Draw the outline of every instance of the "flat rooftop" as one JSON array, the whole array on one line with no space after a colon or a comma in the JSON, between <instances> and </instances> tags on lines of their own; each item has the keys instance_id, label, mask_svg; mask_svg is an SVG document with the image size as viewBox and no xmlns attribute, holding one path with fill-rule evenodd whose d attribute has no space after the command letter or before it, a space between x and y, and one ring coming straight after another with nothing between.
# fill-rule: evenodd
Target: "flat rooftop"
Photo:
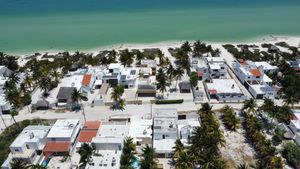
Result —
<instances>
[{"instance_id":1,"label":"flat rooftop","mask_svg":"<svg viewBox=\"0 0 300 169\"><path fill-rule=\"evenodd\" d=\"M127 124L111 123L102 123L102 124L96 136L97 137L120 137L122 138L128 136L129 132L129 127L131 127Z\"/></svg>"},{"instance_id":2,"label":"flat rooftop","mask_svg":"<svg viewBox=\"0 0 300 169\"><path fill-rule=\"evenodd\" d=\"M264 70L271 70L278 69L278 67L276 66L274 66L268 63L269 62L262 61L260 62L255 62L253 63L257 66L255 67L258 67L262 66Z\"/></svg>"},{"instance_id":3,"label":"flat rooftop","mask_svg":"<svg viewBox=\"0 0 300 169\"><path fill-rule=\"evenodd\" d=\"M51 128L51 126L31 125L23 129L23 130L17 137L10 146L13 147L22 147L24 144L29 143L38 142L44 138L45 138Z\"/></svg>"},{"instance_id":4,"label":"flat rooftop","mask_svg":"<svg viewBox=\"0 0 300 169\"><path fill-rule=\"evenodd\" d=\"M143 138L147 137L152 138L152 127L151 129L152 123L152 119L143 119L136 117L132 117L129 131L129 136L133 138Z\"/></svg>"},{"instance_id":5,"label":"flat rooftop","mask_svg":"<svg viewBox=\"0 0 300 169\"><path fill-rule=\"evenodd\" d=\"M225 62L224 58L220 57L206 57L207 61L210 62Z\"/></svg>"},{"instance_id":6,"label":"flat rooftop","mask_svg":"<svg viewBox=\"0 0 300 169\"><path fill-rule=\"evenodd\" d=\"M84 75L72 75L71 77L67 77L66 80L63 80L60 86L61 87L75 87L78 91L81 88L82 84L82 82Z\"/></svg>"},{"instance_id":7,"label":"flat rooftop","mask_svg":"<svg viewBox=\"0 0 300 169\"><path fill-rule=\"evenodd\" d=\"M100 156L92 156L92 159L90 164L87 164L86 168L91 169L103 169L101 168L110 169L119 169L120 167L120 159L122 152L120 151L112 151L108 150L102 151L102 150L98 152L95 152L102 155Z\"/></svg>"},{"instance_id":8,"label":"flat rooftop","mask_svg":"<svg viewBox=\"0 0 300 169\"><path fill-rule=\"evenodd\" d=\"M212 83L206 83L208 90L216 90L217 93L240 93L238 94L242 93L240 89L236 83L234 79L214 79L213 78Z\"/></svg>"},{"instance_id":9,"label":"flat rooftop","mask_svg":"<svg viewBox=\"0 0 300 169\"><path fill-rule=\"evenodd\" d=\"M209 63L209 67L212 69L217 69L217 70L221 69L221 67L219 63Z\"/></svg>"},{"instance_id":10,"label":"flat rooftop","mask_svg":"<svg viewBox=\"0 0 300 169\"><path fill-rule=\"evenodd\" d=\"M47 136L47 138L71 138L73 134L74 131L78 129L77 126L78 128L79 123L79 119L67 119L65 120L57 120L53 126L52 127L50 131Z\"/></svg>"},{"instance_id":11,"label":"flat rooftop","mask_svg":"<svg viewBox=\"0 0 300 169\"><path fill-rule=\"evenodd\" d=\"M116 69L122 67L122 64L120 63L111 63L110 65L109 63L108 69Z\"/></svg>"},{"instance_id":12,"label":"flat rooftop","mask_svg":"<svg viewBox=\"0 0 300 169\"><path fill-rule=\"evenodd\" d=\"M175 109L157 109L155 113L154 114L154 120L153 118L154 124L154 128L153 132L155 133L168 132L173 132L177 131L177 123L178 119L177 110Z\"/></svg>"},{"instance_id":13,"label":"flat rooftop","mask_svg":"<svg viewBox=\"0 0 300 169\"><path fill-rule=\"evenodd\" d=\"M153 147L157 153L161 153L161 154L165 153L169 153L173 151L173 146L174 148L176 139L161 139L159 140L153 140Z\"/></svg>"}]
</instances>

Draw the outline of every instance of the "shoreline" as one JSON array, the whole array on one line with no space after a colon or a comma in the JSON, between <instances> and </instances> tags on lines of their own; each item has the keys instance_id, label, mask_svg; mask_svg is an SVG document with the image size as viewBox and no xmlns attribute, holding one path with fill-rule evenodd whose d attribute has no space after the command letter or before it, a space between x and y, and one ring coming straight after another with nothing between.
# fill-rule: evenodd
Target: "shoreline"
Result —
<instances>
[{"instance_id":1,"label":"shoreline","mask_svg":"<svg viewBox=\"0 0 300 169\"><path fill-rule=\"evenodd\" d=\"M32 55L36 53L45 54L45 53L52 54L56 54L62 52L67 51L71 53L75 53L77 51L94 54L104 50L113 50L136 49L157 48L163 48L176 47L180 46L183 42L188 41L191 43L195 42L197 40L172 40L168 41L164 41L151 43L131 43L117 44L98 47L94 48L79 50L66 50L54 49L42 50L38 50L35 52L3 52L9 55L24 56L28 56ZM253 38L246 40L236 41L232 42L228 41L217 41L219 42L211 41L201 41L203 42L210 45L214 45L231 44L235 45L240 44L250 44L275 43L283 41L284 41L294 46L296 46L300 45L300 36L295 36L275 35L267 35L269 36L264 36Z\"/></svg>"}]
</instances>

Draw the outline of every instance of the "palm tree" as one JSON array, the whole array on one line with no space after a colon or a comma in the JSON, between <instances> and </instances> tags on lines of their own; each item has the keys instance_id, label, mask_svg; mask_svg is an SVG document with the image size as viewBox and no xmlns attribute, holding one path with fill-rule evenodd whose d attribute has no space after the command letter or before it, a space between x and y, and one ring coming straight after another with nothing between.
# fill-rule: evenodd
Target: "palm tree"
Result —
<instances>
[{"instance_id":1,"label":"palm tree","mask_svg":"<svg viewBox=\"0 0 300 169\"><path fill-rule=\"evenodd\" d=\"M20 78L16 73L12 73L9 77L10 81L14 83L16 85L20 82Z\"/></svg>"},{"instance_id":2,"label":"palm tree","mask_svg":"<svg viewBox=\"0 0 300 169\"><path fill-rule=\"evenodd\" d=\"M157 75L156 76L157 83L156 86L157 84L157 89L160 90L160 91L164 97L164 92L167 91L166 87L168 86L167 81L167 77L163 69L161 67L158 71Z\"/></svg>"},{"instance_id":3,"label":"palm tree","mask_svg":"<svg viewBox=\"0 0 300 169\"><path fill-rule=\"evenodd\" d=\"M18 125L14 117L14 116L18 114L17 111L20 108L21 104L21 98L20 93L16 90L10 90L12 91L8 91L5 96L6 101L8 101L13 108L10 112L10 114L12 118L13 119L15 124L18 126Z\"/></svg>"},{"instance_id":4,"label":"palm tree","mask_svg":"<svg viewBox=\"0 0 300 169\"><path fill-rule=\"evenodd\" d=\"M236 117L235 113L233 109L227 105L225 106L221 109L222 115L223 113L222 117L224 125L230 130L234 131L238 128L240 123L240 119Z\"/></svg>"},{"instance_id":5,"label":"palm tree","mask_svg":"<svg viewBox=\"0 0 300 169\"><path fill-rule=\"evenodd\" d=\"M132 52L128 52L130 51L127 49L125 49L125 50L121 52L119 59L121 63L125 66L125 65L130 66L132 65L130 64L132 64L134 60L134 56Z\"/></svg>"},{"instance_id":6,"label":"palm tree","mask_svg":"<svg viewBox=\"0 0 300 169\"><path fill-rule=\"evenodd\" d=\"M122 94L123 96L124 90L124 86L120 85L118 85L115 87L114 88L111 94L111 99L114 101L115 105L113 105L113 109L115 107L119 109L123 109L125 105L125 103L124 99L121 99Z\"/></svg>"},{"instance_id":7,"label":"palm tree","mask_svg":"<svg viewBox=\"0 0 300 169\"><path fill-rule=\"evenodd\" d=\"M12 169L24 169L28 167L28 163L25 161L21 159L13 159L11 163L10 162L11 168Z\"/></svg>"},{"instance_id":8,"label":"palm tree","mask_svg":"<svg viewBox=\"0 0 300 169\"><path fill-rule=\"evenodd\" d=\"M88 145L90 144L84 143L83 142L78 152L80 155L80 166L86 166L91 160L93 154L94 156L95 152L96 148L95 148L94 144Z\"/></svg>"},{"instance_id":9,"label":"palm tree","mask_svg":"<svg viewBox=\"0 0 300 169\"><path fill-rule=\"evenodd\" d=\"M180 152L184 150L184 146L180 140L181 139L177 139L175 142L175 146L173 147L173 151L174 157L178 158L180 153Z\"/></svg>"},{"instance_id":10,"label":"palm tree","mask_svg":"<svg viewBox=\"0 0 300 169\"><path fill-rule=\"evenodd\" d=\"M30 90L31 90L33 85L33 81L32 77L28 76L24 79L24 82L23 82L26 88Z\"/></svg>"},{"instance_id":11,"label":"palm tree","mask_svg":"<svg viewBox=\"0 0 300 169\"><path fill-rule=\"evenodd\" d=\"M78 90L74 88L71 94L71 99L74 104L76 104L77 107L79 103L80 102L82 102L80 101L85 100L86 97Z\"/></svg>"},{"instance_id":12,"label":"palm tree","mask_svg":"<svg viewBox=\"0 0 300 169\"><path fill-rule=\"evenodd\" d=\"M181 47L181 50L187 53L191 51L192 51L190 43L187 41L183 43Z\"/></svg>"},{"instance_id":13,"label":"palm tree","mask_svg":"<svg viewBox=\"0 0 300 169\"><path fill-rule=\"evenodd\" d=\"M287 106L291 106L293 108L295 103L299 103L299 96L298 96L294 93L298 93L297 92L290 89L289 90L285 90L283 97L282 97L284 101L284 105Z\"/></svg>"},{"instance_id":14,"label":"palm tree","mask_svg":"<svg viewBox=\"0 0 300 169\"><path fill-rule=\"evenodd\" d=\"M59 80L61 76L61 75L57 70L53 70L51 73L52 79L53 77L55 82L59 82Z\"/></svg>"},{"instance_id":15,"label":"palm tree","mask_svg":"<svg viewBox=\"0 0 300 169\"><path fill-rule=\"evenodd\" d=\"M257 105L256 101L252 98L248 100L243 101L245 102L244 103L242 110L246 110L248 114L249 113L257 113L256 109Z\"/></svg>"},{"instance_id":16,"label":"palm tree","mask_svg":"<svg viewBox=\"0 0 300 169\"><path fill-rule=\"evenodd\" d=\"M177 89L178 81L180 81L182 77L184 74L183 68L182 70L180 67L177 67L174 71L174 78L176 81L175 89Z\"/></svg>"},{"instance_id":17,"label":"palm tree","mask_svg":"<svg viewBox=\"0 0 300 169\"><path fill-rule=\"evenodd\" d=\"M179 155L177 159L176 160L176 165L175 163L176 169L190 169L195 167L193 156L191 156L191 154L187 151L189 150L186 150L179 152Z\"/></svg>"},{"instance_id":18,"label":"palm tree","mask_svg":"<svg viewBox=\"0 0 300 169\"><path fill-rule=\"evenodd\" d=\"M158 168L157 163L157 161L155 157L156 156L155 154L155 150L147 144L145 148L142 149L143 152L142 157L143 157L141 161L141 169L156 169Z\"/></svg>"},{"instance_id":19,"label":"palm tree","mask_svg":"<svg viewBox=\"0 0 300 169\"><path fill-rule=\"evenodd\" d=\"M169 80L171 83L174 77L174 72L175 74L173 66L171 63L168 68L166 73L169 75Z\"/></svg>"},{"instance_id":20,"label":"palm tree","mask_svg":"<svg viewBox=\"0 0 300 169\"><path fill-rule=\"evenodd\" d=\"M44 96L47 95L50 88L51 83L51 79L48 77L45 77L41 78L38 84L39 88L43 90L44 92L43 96L44 94Z\"/></svg>"},{"instance_id":21,"label":"palm tree","mask_svg":"<svg viewBox=\"0 0 300 169\"><path fill-rule=\"evenodd\" d=\"M77 109L79 106L79 101L80 103L83 99L84 100L86 101L87 99L81 92L76 89L75 88L72 92L71 97L71 99L73 103L73 108ZM86 121L86 118L84 110L84 106L82 106L82 114L84 118L84 121Z\"/></svg>"},{"instance_id":22,"label":"palm tree","mask_svg":"<svg viewBox=\"0 0 300 169\"><path fill-rule=\"evenodd\" d=\"M136 153L136 146L133 142L133 139L129 137L126 137L124 141L123 142L123 146L122 153L120 161L120 169L133 169L132 165L134 161L133 162L134 158L134 154Z\"/></svg>"},{"instance_id":23,"label":"palm tree","mask_svg":"<svg viewBox=\"0 0 300 169\"><path fill-rule=\"evenodd\" d=\"M212 106L208 103L207 102L202 104L201 105L200 112L206 113L211 112L212 108Z\"/></svg>"}]
</instances>

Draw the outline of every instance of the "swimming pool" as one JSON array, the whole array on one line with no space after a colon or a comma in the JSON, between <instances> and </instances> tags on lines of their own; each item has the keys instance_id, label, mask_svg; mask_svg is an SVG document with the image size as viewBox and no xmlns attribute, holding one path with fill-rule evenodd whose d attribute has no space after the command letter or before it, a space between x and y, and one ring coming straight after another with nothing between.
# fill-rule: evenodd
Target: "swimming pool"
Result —
<instances>
[{"instance_id":1,"label":"swimming pool","mask_svg":"<svg viewBox=\"0 0 300 169\"><path fill-rule=\"evenodd\" d=\"M41 165L43 167L47 167L49 162L50 162L51 158L47 158L49 159L44 159Z\"/></svg>"},{"instance_id":2,"label":"swimming pool","mask_svg":"<svg viewBox=\"0 0 300 169\"><path fill-rule=\"evenodd\" d=\"M134 156L132 167L135 169L139 169L140 167L140 158L136 156Z\"/></svg>"}]
</instances>

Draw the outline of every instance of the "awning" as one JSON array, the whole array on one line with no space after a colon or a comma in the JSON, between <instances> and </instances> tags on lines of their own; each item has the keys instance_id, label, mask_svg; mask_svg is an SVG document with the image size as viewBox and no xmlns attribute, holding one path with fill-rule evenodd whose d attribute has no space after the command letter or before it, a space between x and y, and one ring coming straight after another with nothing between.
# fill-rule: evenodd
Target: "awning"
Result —
<instances>
[{"instance_id":1,"label":"awning","mask_svg":"<svg viewBox=\"0 0 300 169\"><path fill-rule=\"evenodd\" d=\"M70 144L70 142L61 141L57 142L48 141L45 146L43 150L44 152L44 154L48 154L58 152L69 152Z\"/></svg>"},{"instance_id":2,"label":"awning","mask_svg":"<svg viewBox=\"0 0 300 169\"><path fill-rule=\"evenodd\" d=\"M92 131L86 130L82 130L79 135L79 142L91 142L93 138L97 135L97 130Z\"/></svg>"}]
</instances>

